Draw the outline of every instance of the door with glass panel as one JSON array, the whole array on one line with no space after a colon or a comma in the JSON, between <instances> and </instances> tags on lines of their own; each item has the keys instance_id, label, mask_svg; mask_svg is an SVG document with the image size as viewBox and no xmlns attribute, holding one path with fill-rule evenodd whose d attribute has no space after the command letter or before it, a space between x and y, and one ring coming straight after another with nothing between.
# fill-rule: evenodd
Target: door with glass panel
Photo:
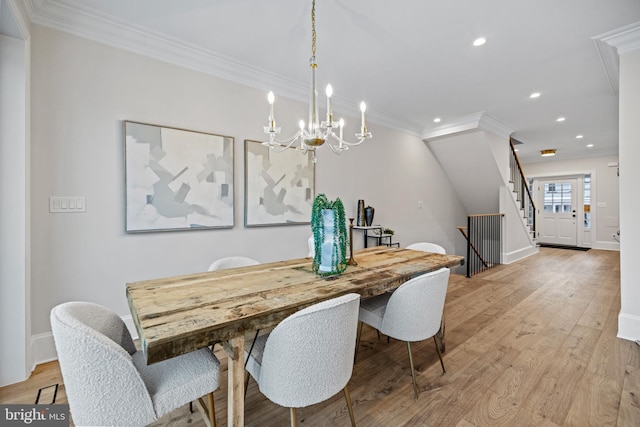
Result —
<instances>
[{"instance_id":1,"label":"door with glass panel","mask_svg":"<svg viewBox=\"0 0 640 427\"><path fill-rule=\"evenodd\" d=\"M543 180L539 181L538 204L541 207L538 220L539 232L538 241L541 243L577 246L577 215L578 205L577 191L578 187L577 179L556 179L554 180Z\"/></svg>"}]
</instances>

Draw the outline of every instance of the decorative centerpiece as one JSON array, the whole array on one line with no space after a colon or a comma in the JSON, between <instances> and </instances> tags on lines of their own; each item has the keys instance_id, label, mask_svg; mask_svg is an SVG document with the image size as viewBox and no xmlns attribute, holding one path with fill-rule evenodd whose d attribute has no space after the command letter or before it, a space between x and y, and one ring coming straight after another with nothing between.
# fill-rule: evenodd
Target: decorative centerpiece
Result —
<instances>
[{"instance_id":1,"label":"decorative centerpiece","mask_svg":"<svg viewBox=\"0 0 640 427\"><path fill-rule=\"evenodd\" d=\"M315 252L313 264L313 271L322 276L334 275L340 274L346 270L348 263L346 256L346 246L347 242L344 206L339 198L332 202L329 202L325 194L318 194L314 200L312 211L311 226L314 237L314 246Z\"/></svg>"}]
</instances>

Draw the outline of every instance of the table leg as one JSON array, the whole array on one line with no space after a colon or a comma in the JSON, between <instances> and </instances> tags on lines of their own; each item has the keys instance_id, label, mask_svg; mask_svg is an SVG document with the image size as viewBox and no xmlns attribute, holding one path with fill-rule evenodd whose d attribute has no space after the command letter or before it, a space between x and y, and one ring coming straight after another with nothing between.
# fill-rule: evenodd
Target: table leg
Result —
<instances>
[{"instance_id":1,"label":"table leg","mask_svg":"<svg viewBox=\"0 0 640 427\"><path fill-rule=\"evenodd\" d=\"M244 427L244 335L240 336L232 339L225 343L224 347L228 354L228 427Z\"/></svg>"}]
</instances>

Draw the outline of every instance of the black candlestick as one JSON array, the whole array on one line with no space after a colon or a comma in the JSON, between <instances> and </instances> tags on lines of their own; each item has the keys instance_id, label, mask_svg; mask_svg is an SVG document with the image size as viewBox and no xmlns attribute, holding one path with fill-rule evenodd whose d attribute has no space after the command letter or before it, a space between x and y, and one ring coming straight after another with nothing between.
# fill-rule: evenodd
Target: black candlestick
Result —
<instances>
[{"instance_id":1,"label":"black candlestick","mask_svg":"<svg viewBox=\"0 0 640 427\"><path fill-rule=\"evenodd\" d=\"M353 257L353 224L354 218L349 218L349 223L350 221L349 228L349 241L350 253L350 257L348 261L348 265L357 266L357 263Z\"/></svg>"}]
</instances>

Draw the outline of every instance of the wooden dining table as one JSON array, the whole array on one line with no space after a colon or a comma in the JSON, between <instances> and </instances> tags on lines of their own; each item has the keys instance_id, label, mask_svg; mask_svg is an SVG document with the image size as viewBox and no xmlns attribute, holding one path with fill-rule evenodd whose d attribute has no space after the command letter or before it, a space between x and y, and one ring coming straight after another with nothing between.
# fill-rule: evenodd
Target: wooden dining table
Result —
<instances>
[{"instance_id":1,"label":"wooden dining table","mask_svg":"<svg viewBox=\"0 0 640 427\"><path fill-rule=\"evenodd\" d=\"M312 271L312 258L303 258L230 269L134 282L126 284L126 296L148 365L221 342L228 355L228 426L244 426L244 354L245 334L270 328L298 310L322 301L350 293L358 293L363 298L379 295L396 288L411 278L445 267L454 267L463 263L464 257L396 248L376 247L353 252L357 265L349 265L345 272L337 276L321 277Z\"/></svg>"}]
</instances>

